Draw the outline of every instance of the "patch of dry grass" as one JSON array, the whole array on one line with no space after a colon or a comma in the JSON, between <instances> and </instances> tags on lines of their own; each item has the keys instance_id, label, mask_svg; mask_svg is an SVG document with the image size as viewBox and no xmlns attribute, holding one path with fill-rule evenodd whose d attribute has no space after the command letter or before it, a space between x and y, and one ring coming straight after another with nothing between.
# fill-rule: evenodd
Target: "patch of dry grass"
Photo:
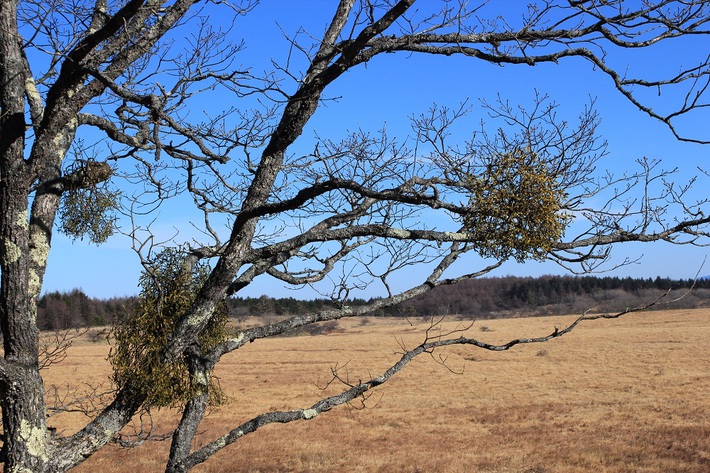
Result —
<instances>
[{"instance_id":1,"label":"patch of dry grass","mask_svg":"<svg viewBox=\"0 0 710 473\"><path fill-rule=\"evenodd\" d=\"M653 312L584 324L568 335L543 345L521 346L501 354L468 347L458 347L441 351L453 373L431 359L422 357L376 391L361 410L343 406L307 422L267 426L225 450L194 471L205 472L347 471L354 472L474 471L489 472L710 472L710 343L710 310ZM211 414L204 422L196 446L209 441L232 426L265 411L308 407L325 394L336 392L333 386L325 392L320 389L329 379L331 366L344 366L340 373L354 381L378 374L397 360L401 343L411 348L422 341L427 324L410 326L399 320L371 319L342 321L337 331L327 336L304 336L257 341L227 356L219 366L218 375L232 402ZM65 362L46 370L46 386L89 379L93 384L108 378L107 346L87 339L74 344ZM116 471L162 471L169 446L167 441L147 443L130 451L111 446L85 462L77 471L110 473ZM487 320L485 332L475 323L467 335L489 342L503 342L515 337L544 335L572 320L569 316L528 319ZM67 434L84 422L79 416L66 414L49 420ZM155 415L156 430L167 433L177 420L175 412L161 411ZM456 322L446 322L448 328L456 327Z\"/></svg>"}]
</instances>

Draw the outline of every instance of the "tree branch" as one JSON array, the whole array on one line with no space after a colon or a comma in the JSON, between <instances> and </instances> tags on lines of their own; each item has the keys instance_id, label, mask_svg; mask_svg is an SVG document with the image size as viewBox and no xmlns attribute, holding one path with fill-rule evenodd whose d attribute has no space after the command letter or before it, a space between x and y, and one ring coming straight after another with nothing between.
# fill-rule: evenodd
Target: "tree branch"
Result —
<instances>
[{"instance_id":1,"label":"tree branch","mask_svg":"<svg viewBox=\"0 0 710 473\"><path fill-rule=\"evenodd\" d=\"M441 261L424 282L399 294L384 298L377 299L367 304L354 307L345 305L338 308L325 310L318 313L298 315L276 323L252 328L241 332L235 337L227 340L209 353L208 357L215 363L221 356L256 340L282 334L314 323L352 317L363 316L381 309L393 306L417 296L425 293L438 286L454 284L465 279L472 279L488 273L501 265L504 261L499 261L486 267L479 271L448 279L439 279L445 270L462 254L463 250L454 244L446 257Z\"/></svg>"},{"instance_id":2,"label":"tree branch","mask_svg":"<svg viewBox=\"0 0 710 473\"><path fill-rule=\"evenodd\" d=\"M361 382L340 393L320 400L308 408L285 411L276 411L265 413L255 417L188 455L180 466L187 469L205 461L219 451L243 437L256 431L263 426L274 423L287 423L302 420L309 420L322 413L361 397L370 390L385 383L417 357L423 354L431 354L438 348L456 345L469 345L491 351L506 351L518 345L547 342L565 335L574 330L581 322L603 318L618 318L626 314L644 311L656 305L669 294L670 291L644 306L628 309L612 314L587 315L583 314L562 330L555 327L551 333L538 337L513 339L503 344L492 344L475 339L462 336L454 338L431 337L428 330L424 342L412 349L404 352L399 360L380 375L367 381Z\"/></svg>"}]
</instances>

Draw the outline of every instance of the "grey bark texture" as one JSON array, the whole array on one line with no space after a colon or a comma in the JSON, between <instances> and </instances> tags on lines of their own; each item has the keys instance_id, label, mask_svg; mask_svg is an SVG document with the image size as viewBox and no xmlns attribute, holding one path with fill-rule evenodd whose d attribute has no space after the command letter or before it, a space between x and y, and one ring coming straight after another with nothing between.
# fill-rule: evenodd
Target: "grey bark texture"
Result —
<instances>
[{"instance_id":1,"label":"grey bark texture","mask_svg":"<svg viewBox=\"0 0 710 473\"><path fill-rule=\"evenodd\" d=\"M80 432L66 437L48 435L36 313L58 213L67 192L115 184L129 190L124 208L137 257L148 269L158 245L150 224L139 219L173 197L188 192L204 221L198 228L206 239L189 243L184 258L215 262L187 313L181 314L161 351L162 361L185 359L197 394L184 405L165 470L183 473L266 424L308 420L339 405L366 396L417 357L456 343L499 352L523 343L544 342L568 333L588 316L548 335L492 346L458 333L446 338L426 337L420 346L404 351L401 360L379 376L350 386L334 372L332 380L344 383L342 392L305 407L281 412L268 412L234 426L202 448L192 450L192 440L207 410L209 375L221 358L247 344L318 323L369 314L440 286L483 275L510 259L547 259L586 272L607 261L611 246L627 242L701 243L708 237L706 202L686 202L685 187L672 186L671 174L644 160L638 173L600 179L594 176L595 163L607 150L596 132L598 117L590 106L574 126L557 118L554 102L540 95L526 113L503 102L485 106L492 116L516 128L507 136L485 132L465 143L449 143L447 127L465 118L468 109L437 107L412 119L415 138L399 141L382 133L353 132L342 138L317 137L311 154L295 156L292 147L328 95L329 87L346 74L385 54L463 56L471 61L515 67L575 60L593 63L596 72L610 79L611 89L646 114L665 123L677 139L706 144L707 138L686 135L677 124L679 117L708 108L709 57L666 78L630 78L607 63L608 51L632 51L690 36L706 37L710 32L710 5L703 1L664 1L632 6L620 1L543 2L514 19L484 18L487 2L373 1L343 0L332 3L333 17L324 29L290 39L293 56L272 75L233 65L242 45L230 42L230 30L211 28L209 15L229 15L246 22L257 1L218 2L139 0L82 0L59 2L6 0L0 3L0 323L3 345L0 360L0 399L3 427L1 458L5 472L54 472L70 470L121 435L121 431L144 407L144 399L120 386ZM265 275L295 287L331 282L332 309L301 315L238 332L205 351L199 341L220 303ZM476 207L500 189L484 187L503 157L516 157L516 178L541 177L557 200L549 213L549 240L532 246L517 234L527 225L476 213ZM184 110L216 89L226 97L224 110L195 123ZM675 110L663 114L644 101L642 90L679 90L684 98ZM346 302L357 288L371 282L382 285L387 296L354 308ZM491 256L482 267L454 277L445 274L460 258L471 252ZM404 290L391 289L398 273L422 267L421 281ZM558 228L573 217L585 218L590 228L578 235L567 235ZM647 186L642 204L626 197L627 189L668 181L652 193ZM191 51L181 52L170 42L186 30L195 36ZM423 212L435 212L448 223L440 228L421 224ZM301 74L289 62L302 52L308 63ZM82 133L89 128L103 138L88 145ZM428 149L424 160L409 148ZM216 229L228 222L227 233Z\"/></svg>"}]
</instances>

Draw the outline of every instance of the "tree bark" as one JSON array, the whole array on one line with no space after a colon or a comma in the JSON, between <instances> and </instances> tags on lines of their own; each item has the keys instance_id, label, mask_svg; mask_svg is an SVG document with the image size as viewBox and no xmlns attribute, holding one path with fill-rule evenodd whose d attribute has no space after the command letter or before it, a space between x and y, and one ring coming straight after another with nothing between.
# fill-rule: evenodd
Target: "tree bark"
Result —
<instances>
[{"instance_id":1,"label":"tree bark","mask_svg":"<svg viewBox=\"0 0 710 473\"><path fill-rule=\"evenodd\" d=\"M1 284L0 289L0 310L3 339L4 357L7 364L6 379L2 381L5 471L46 471L48 456L43 383L39 374L38 355L38 330L36 326L36 308L30 296L28 198L31 179L24 157L25 133L24 103L25 75L21 39L17 30L17 0L0 3L0 239L3 243L0 247Z\"/></svg>"},{"instance_id":2,"label":"tree bark","mask_svg":"<svg viewBox=\"0 0 710 473\"><path fill-rule=\"evenodd\" d=\"M191 356L188 362L192 380L199 388L199 392L186 404L180 421L173 434L169 458L166 468L166 473L183 473L189 470L183 461L189 456L194 436L205 414L209 399L209 379L213 364L207 365L205 361Z\"/></svg>"}]
</instances>

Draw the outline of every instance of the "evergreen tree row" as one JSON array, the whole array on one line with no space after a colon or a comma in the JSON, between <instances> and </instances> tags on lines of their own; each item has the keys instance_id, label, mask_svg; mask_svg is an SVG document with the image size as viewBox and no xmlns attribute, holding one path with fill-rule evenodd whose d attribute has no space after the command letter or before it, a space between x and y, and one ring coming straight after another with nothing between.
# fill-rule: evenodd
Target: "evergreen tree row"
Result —
<instances>
[{"instance_id":1,"label":"evergreen tree row","mask_svg":"<svg viewBox=\"0 0 710 473\"><path fill-rule=\"evenodd\" d=\"M710 279L690 280L674 280L667 278L640 278L552 276L519 278L510 276L497 278L486 278L464 281L456 285L439 287L428 293L389 309L380 311L374 315L389 316L425 317L437 315L458 315L480 319L490 318L577 313L587 310L612 311L645 304L669 290L684 292L693 287L690 293L672 306L659 306L665 308L693 308L710 306ZM101 299L90 298L78 288L66 293L54 292L45 294L38 305L38 324L41 330L65 329L81 327L110 325L121 320L135 308L136 297ZM319 311L334 306L331 301L324 299L302 300L290 298L260 297L233 298L228 301L230 317L240 319L248 317L283 316ZM360 305L369 302L363 299L348 300L348 305Z\"/></svg>"}]
</instances>

